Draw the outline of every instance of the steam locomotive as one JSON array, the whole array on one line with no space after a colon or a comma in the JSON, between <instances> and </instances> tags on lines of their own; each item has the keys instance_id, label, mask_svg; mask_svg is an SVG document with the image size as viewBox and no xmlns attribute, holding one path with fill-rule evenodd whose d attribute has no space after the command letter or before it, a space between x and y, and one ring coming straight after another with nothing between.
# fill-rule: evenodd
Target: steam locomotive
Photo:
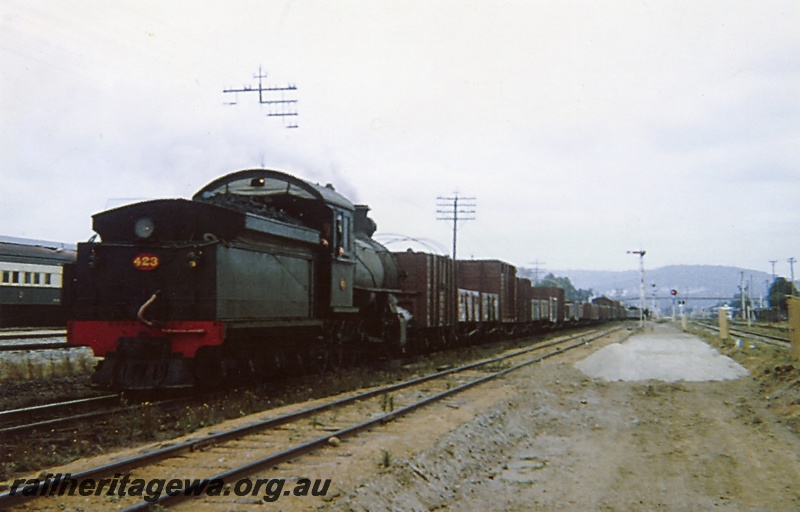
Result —
<instances>
[{"instance_id":1,"label":"steam locomotive","mask_svg":"<svg viewBox=\"0 0 800 512\"><path fill-rule=\"evenodd\" d=\"M228 174L203 187L191 200L170 199L139 202L93 215L93 227L100 239L78 244L76 263L65 268L65 299L72 311L67 331L68 344L90 346L101 360L91 380L93 387L126 390L198 387L213 389L236 381L289 375L301 371L319 371L346 363L357 354L384 354L391 356L458 342L479 334L565 323L564 297L535 298L529 281L516 277L516 268L501 262L485 261L487 271L470 264L458 276L473 289L458 291L452 259L423 253L393 253L371 238L376 228L365 205L354 205L329 185L321 186L275 170L251 169Z\"/></svg>"}]
</instances>

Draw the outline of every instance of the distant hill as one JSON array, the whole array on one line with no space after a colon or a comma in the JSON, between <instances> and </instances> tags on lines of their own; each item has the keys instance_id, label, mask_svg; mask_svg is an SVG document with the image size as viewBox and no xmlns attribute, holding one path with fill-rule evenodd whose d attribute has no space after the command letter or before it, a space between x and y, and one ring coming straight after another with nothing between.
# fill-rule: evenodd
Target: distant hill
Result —
<instances>
[{"instance_id":1,"label":"distant hill","mask_svg":"<svg viewBox=\"0 0 800 512\"><path fill-rule=\"evenodd\" d=\"M772 281L769 273L760 271L735 267L706 265L673 265L652 269L645 269L646 307L651 307L655 283L656 307L666 314L671 309L673 296L669 293L674 289L678 291L677 299L686 301L686 308L692 310L709 308L721 301L731 302L734 295L738 295L742 271L744 275L745 286L757 307L761 298L766 302L767 290ZM604 295L631 305L639 304L640 279L638 270L614 271L557 270L552 272L555 276L568 277L576 288L592 289L596 296ZM534 272L530 269L521 269L520 274L530 278Z\"/></svg>"}]
</instances>

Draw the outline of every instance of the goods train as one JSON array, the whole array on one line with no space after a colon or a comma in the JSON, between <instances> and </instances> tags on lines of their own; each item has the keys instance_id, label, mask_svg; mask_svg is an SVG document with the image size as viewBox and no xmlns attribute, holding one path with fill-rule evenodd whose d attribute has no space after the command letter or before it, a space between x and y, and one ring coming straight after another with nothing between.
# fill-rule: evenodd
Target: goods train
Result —
<instances>
[{"instance_id":1,"label":"goods train","mask_svg":"<svg viewBox=\"0 0 800 512\"><path fill-rule=\"evenodd\" d=\"M0 327L64 326L67 319L61 296L63 266L76 260L74 247L59 243L9 237L0 237Z\"/></svg>"},{"instance_id":2,"label":"goods train","mask_svg":"<svg viewBox=\"0 0 800 512\"><path fill-rule=\"evenodd\" d=\"M211 182L189 200L171 199L142 202L94 214L93 227L100 239L78 244L76 263L69 268L65 296L73 313L68 325L68 344L90 346L101 360L92 379L93 387L132 390L199 386L209 388L255 378L268 378L305 371L320 371L366 355L391 357L481 339L574 324L624 318L625 312L619 303L566 304L562 289L533 287L528 279L518 278L514 266L497 260L458 261L439 255L409 251L393 253L372 238L377 226L368 215L368 206L353 204L329 185L321 186L276 170L254 169L235 172Z\"/></svg>"}]
</instances>

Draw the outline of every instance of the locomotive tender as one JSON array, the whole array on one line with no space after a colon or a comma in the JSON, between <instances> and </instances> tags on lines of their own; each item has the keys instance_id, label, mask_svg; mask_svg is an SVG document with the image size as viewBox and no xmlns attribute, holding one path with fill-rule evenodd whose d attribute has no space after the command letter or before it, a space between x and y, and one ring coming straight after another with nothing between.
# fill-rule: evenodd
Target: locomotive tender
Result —
<instances>
[{"instance_id":1,"label":"locomotive tender","mask_svg":"<svg viewBox=\"0 0 800 512\"><path fill-rule=\"evenodd\" d=\"M128 390L200 386L211 390L227 383L323 369L343 364L356 355L365 353L394 355L443 346L483 334L525 332L533 328L554 327L564 319L563 289L559 297L551 297L517 276L515 267L495 260L459 262L456 275L451 258L423 253L392 253L371 238L377 226L367 215L368 207L351 203L329 185L321 186L278 171L254 169L235 172L209 183L189 200L177 199L146 201L94 214L93 227L101 240L78 244L77 261L66 273L65 296L73 312L67 335L69 345L90 345L96 356L103 358L91 380L94 387ZM464 288L454 286L455 275Z\"/></svg>"},{"instance_id":2,"label":"locomotive tender","mask_svg":"<svg viewBox=\"0 0 800 512\"><path fill-rule=\"evenodd\" d=\"M96 387L139 389L200 385L214 387L231 378L290 372L304 365L339 362L352 344L379 342L401 352L405 341L405 317L396 309L391 291L397 288L398 270L388 251L370 238L376 226L367 216L367 207L355 206L329 186L322 187L280 172L256 169L237 172L213 181L189 200L173 199L142 202L95 214L92 225L102 241L81 243L68 294L74 313L68 325L68 343L92 346L96 356L105 357L91 381Z\"/></svg>"}]
</instances>

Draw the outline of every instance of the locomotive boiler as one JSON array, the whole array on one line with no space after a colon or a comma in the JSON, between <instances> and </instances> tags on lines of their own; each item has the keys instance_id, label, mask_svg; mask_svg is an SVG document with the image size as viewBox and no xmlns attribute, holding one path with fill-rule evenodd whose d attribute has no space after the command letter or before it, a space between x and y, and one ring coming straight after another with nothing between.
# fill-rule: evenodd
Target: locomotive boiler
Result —
<instances>
[{"instance_id":1,"label":"locomotive boiler","mask_svg":"<svg viewBox=\"0 0 800 512\"><path fill-rule=\"evenodd\" d=\"M89 345L102 360L91 380L94 387L131 390L199 386L212 389L240 379L264 378L340 364L353 354L381 352L397 353L405 351L407 313L396 304L399 274L393 255L371 237L376 228L365 206L356 206L329 186L321 186L275 170L255 169L231 173L204 186L191 200L171 199L140 202L93 215L93 227L99 238L78 245L77 262L68 270L65 294L72 312L68 328L68 344Z\"/></svg>"}]
</instances>

